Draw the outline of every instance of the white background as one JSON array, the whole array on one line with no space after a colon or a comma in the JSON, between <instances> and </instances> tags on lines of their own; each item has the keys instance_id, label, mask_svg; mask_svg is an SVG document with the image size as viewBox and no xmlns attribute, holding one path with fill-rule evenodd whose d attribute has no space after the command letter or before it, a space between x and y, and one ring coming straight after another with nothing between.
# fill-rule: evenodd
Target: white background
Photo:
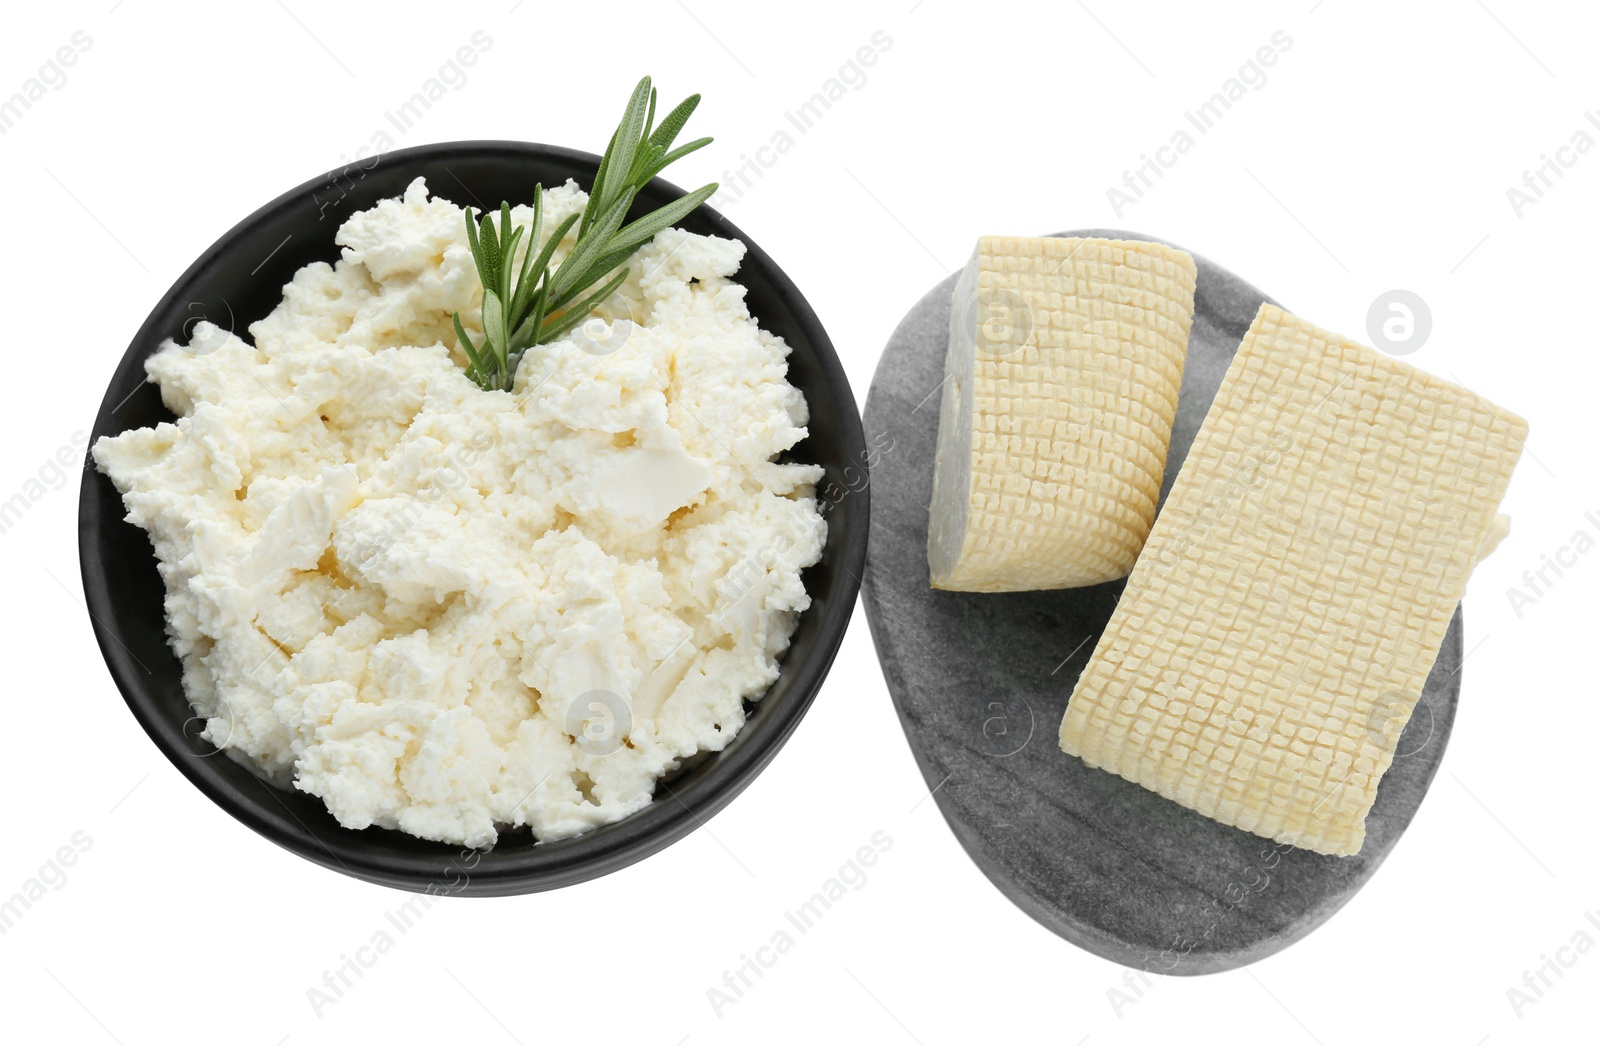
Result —
<instances>
[{"instance_id":1,"label":"white background","mask_svg":"<svg viewBox=\"0 0 1600 1046\"><path fill-rule=\"evenodd\" d=\"M670 174L692 186L740 165L880 29L893 42L864 77L726 210L810 296L863 400L881 346L906 309L986 235L1114 225L1175 240L1221 262L1315 322L1366 341L1366 309L1382 291L1409 288L1432 306L1432 338L1410 361L1457 379L1530 418L1533 434L1507 500L1513 536L1472 578L1460 714L1440 775L1409 832L1364 892L1307 940L1244 971L1152 982L1130 1006L1110 1002L1125 972L1053 936L1011 906L970 863L929 800L893 713L861 614L813 711L770 769L708 827L636 867L558 894L438 903L337 1003L315 1014L306 991L378 931L405 896L321 870L253 835L190 787L137 728L100 662L80 600L75 535L77 476L41 497L1 538L7 636L0 897L20 888L78 831L93 840L67 876L0 938L0 1034L11 1041L300 1043L464 1035L485 1043L843 1041L926 1044L1034 1038L1063 1043L1239 1038L1327 1044L1367 1042L1426 1027L1437 1043L1567 1042L1593 1037L1600 951L1559 953L1574 965L1519 1015L1506 992L1575 937L1600 903L1592 769L1600 726L1592 670L1600 551L1586 553L1518 616L1507 590L1600 520L1593 454L1600 149L1580 155L1545 197L1517 214L1506 192L1579 130L1600 99L1591 4L1342 0L1227 4L1072 2L1050 7L939 0L764 6L721 0L556 7L536 0L349 7L298 0L182 5L14 4L0 38L0 98L17 89L80 29L93 41L67 75L0 138L9 324L0 501L24 489L93 417L111 370L147 311L193 258L233 223L282 191L348 158L477 29L494 41L466 82L394 144L513 137L599 150L637 76L651 72L669 98L705 93L689 132L718 138ZM706 992L880 829L894 840L869 877L720 1017ZM1281 28L1294 41L1268 75L1121 217L1106 193Z\"/></svg>"}]
</instances>

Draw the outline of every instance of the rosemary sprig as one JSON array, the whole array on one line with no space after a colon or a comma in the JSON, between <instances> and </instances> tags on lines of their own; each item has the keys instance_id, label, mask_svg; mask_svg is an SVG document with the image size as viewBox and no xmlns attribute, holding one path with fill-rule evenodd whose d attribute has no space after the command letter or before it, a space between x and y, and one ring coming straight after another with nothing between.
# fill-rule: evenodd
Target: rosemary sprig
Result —
<instances>
[{"instance_id":1,"label":"rosemary sprig","mask_svg":"<svg viewBox=\"0 0 1600 1046\"><path fill-rule=\"evenodd\" d=\"M551 341L572 329L624 282L629 270L611 271L660 232L685 217L719 188L713 182L624 226L623 222L638 192L668 165L713 141L708 137L671 147L701 98L693 94L666 115L658 127L654 124L657 94L648 75L639 82L601 161L583 214L570 215L545 235L542 184L535 186L532 227L512 225L510 203L502 202L498 229L491 214L477 216L470 207L466 211L468 238L483 288L483 343L475 345L464 329L459 311L454 316L455 333L469 363L465 373L484 390L510 390L522 357L533 347ZM577 224L575 245L552 273L550 265L555 248ZM521 265L515 263L517 249L526 243Z\"/></svg>"}]
</instances>

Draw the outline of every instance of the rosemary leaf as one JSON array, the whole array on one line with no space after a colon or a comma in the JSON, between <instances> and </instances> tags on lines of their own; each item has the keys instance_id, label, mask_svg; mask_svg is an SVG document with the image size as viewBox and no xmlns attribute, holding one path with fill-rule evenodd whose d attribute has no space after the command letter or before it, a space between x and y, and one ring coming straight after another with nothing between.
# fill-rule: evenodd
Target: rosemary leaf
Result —
<instances>
[{"instance_id":1,"label":"rosemary leaf","mask_svg":"<svg viewBox=\"0 0 1600 1046\"><path fill-rule=\"evenodd\" d=\"M623 224L640 191L668 165L712 142L705 137L672 149L673 143L700 102L697 94L676 105L656 126L657 92L646 76L635 87L599 165L583 213L568 216L546 235L542 184L535 186L531 227L513 225L509 201L501 204L498 227L492 213L477 215L469 207L465 215L469 243L483 291L481 346L471 342L458 313L454 316L455 334L469 362L466 375L486 390L510 390L521 361L531 349L569 332L621 286L629 270L617 268L661 231L684 218L718 189L712 182L632 222ZM553 254L576 224L577 232L573 246L551 272ZM518 249L523 251L520 267L516 261Z\"/></svg>"},{"instance_id":2,"label":"rosemary leaf","mask_svg":"<svg viewBox=\"0 0 1600 1046\"><path fill-rule=\"evenodd\" d=\"M623 269L617 272L606 284L583 300L547 323L541 333L541 342L552 340L562 335L590 316L591 311L613 293L625 280L629 270Z\"/></svg>"}]
</instances>

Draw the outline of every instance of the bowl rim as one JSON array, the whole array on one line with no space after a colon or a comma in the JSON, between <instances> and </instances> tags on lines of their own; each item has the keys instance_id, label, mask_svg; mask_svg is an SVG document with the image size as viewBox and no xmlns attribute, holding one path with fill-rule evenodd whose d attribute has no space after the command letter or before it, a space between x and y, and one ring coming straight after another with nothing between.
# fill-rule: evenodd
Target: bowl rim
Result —
<instances>
[{"instance_id":1,"label":"bowl rim","mask_svg":"<svg viewBox=\"0 0 1600 1046\"><path fill-rule=\"evenodd\" d=\"M760 726L760 741L718 751L719 764L676 791L660 780L651 803L626 817L565 840L529 845L481 870L482 857L505 852L461 849L458 858L440 866L439 857L338 847L301 821L272 785L250 773L243 775L278 802L275 807L218 770L216 760L197 757L181 727L175 729L144 682L147 672L109 624L115 599L98 536L105 521L95 484L109 482L93 465L92 446L106 431L127 431L106 425L123 371L142 364L166 336L161 321L174 302L185 299L211 266L253 231L283 219L290 207L352 169L358 160L315 176L274 197L228 229L200 254L154 305L115 366L96 416L79 491L78 536L80 572L91 627L110 674L130 711L160 752L200 791L231 816L264 837L311 862L358 879L415 892L495 897L555 889L596 878L641 860L686 837L722 809L761 772L792 735L821 687L853 616L864 571L868 529L869 489L850 489L852 505L841 534L829 538L842 546L836 589L823 612L817 643L807 660L780 668L796 672L783 701ZM740 270L760 269L775 296L810 343L825 387L838 402L844 463L866 461L860 411L837 353L811 306L781 267L756 243L712 207L704 203L694 213L715 235L741 240L747 249ZM438 142L383 152L372 159L388 168L479 154L598 168L600 156L563 147L515 140L484 139ZM686 195L679 186L657 177L646 191L670 199ZM379 828L356 831L340 828L353 840Z\"/></svg>"}]
</instances>

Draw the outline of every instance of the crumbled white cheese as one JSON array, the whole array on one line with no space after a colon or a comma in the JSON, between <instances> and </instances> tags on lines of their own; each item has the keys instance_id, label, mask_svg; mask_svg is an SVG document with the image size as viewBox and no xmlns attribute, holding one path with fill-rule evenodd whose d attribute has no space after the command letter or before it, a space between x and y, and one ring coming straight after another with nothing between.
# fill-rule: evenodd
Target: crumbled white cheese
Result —
<instances>
[{"instance_id":1,"label":"crumbled white cheese","mask_svg":"<svg viewBox=\"0 0 1600 1046\"><path fill-rule=\"evenodd\" d=\"M667 229L637 253L607 315L528 355L511 393L480 391L453 355L452 311L476 334L480 293L459 206L428 195L421 178L404 195L353 216L337 234L343 260L299 270L273 314L249 328L255 345L203 322L187 347L169 341L146 365L178 421L99 440L93 458L123 493L129 520L149 531L165 583L169 638L209 740L276 781L319 796L346 827L389 826L429 839L489 847L501 826L529 825L539 840L561 839L625 816L648 803L658 778L698 751L723 749L744 724L743 700L759 698L773 680L806 597L799 573L819 559L826 531L812 492L821 468L772 460L806 435L806 402L786 378L787 346L751 318L734 275L744 244ZM571 183L546 192L547 223L582 209L586 196Z\"/></svg>"}]
</instances>

